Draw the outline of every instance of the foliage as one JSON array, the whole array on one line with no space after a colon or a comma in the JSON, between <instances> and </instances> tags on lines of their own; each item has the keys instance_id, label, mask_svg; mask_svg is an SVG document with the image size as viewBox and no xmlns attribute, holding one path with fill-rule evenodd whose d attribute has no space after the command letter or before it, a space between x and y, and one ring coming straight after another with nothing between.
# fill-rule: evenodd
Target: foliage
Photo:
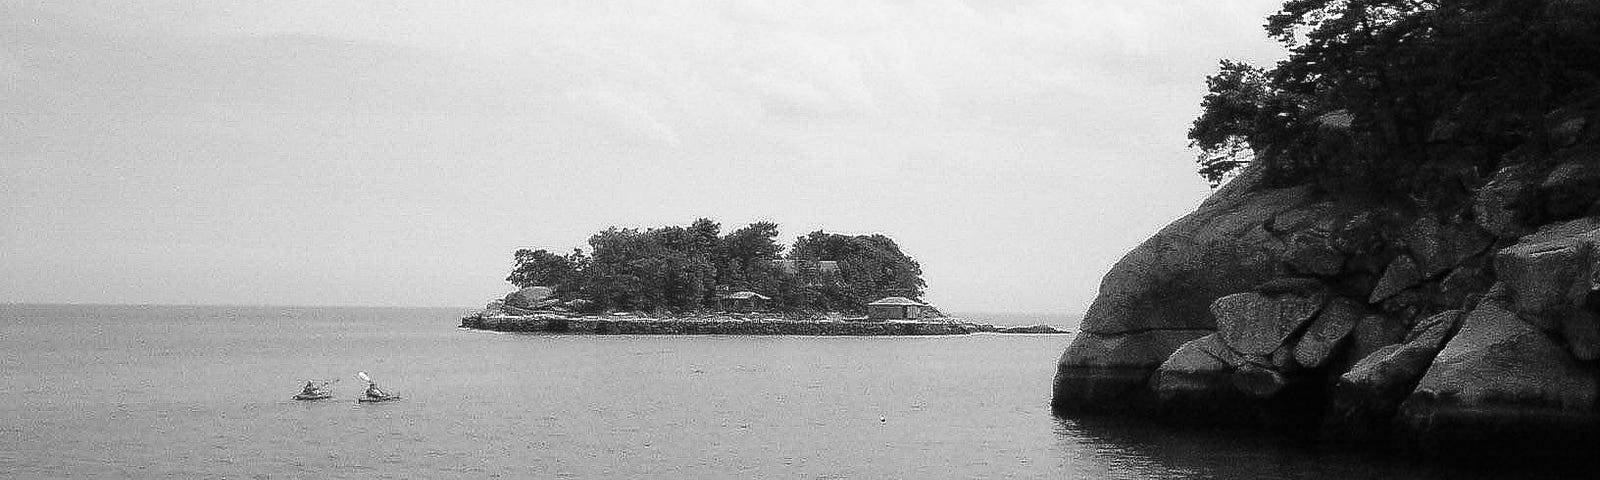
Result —
<instances>
[{"instance_id":1,"label":"foliage","mask_svg":"<svg viewBox=\"0 0 1600 480\"><path fill-rule=\"evenodd\" d=\"M705 234L715 235L717 225L696 223L688 229L674 226L645 230L612 228L598 233L590 238L589 243L593 251L592 264L581 273L585 280L579 293L599 309L652 310L664 308L676 311L697 310L714 291L715 283L714 250L706 241Z\"/></svg>"},{"instance_id":2,"label":"foliage","mask_svg":"<svg viewBox=\"0 0 1600 480\"><path fill-rule=\"evenodd\" d=\"M926 284L921 277L920 265L902 252L893 240L883 235L865 235L847 236L816 231L797 239L791 250L790 258L799 261L815 261L832 260L838 262L840 270L837 281L822 281L818 290L819 301L842 310L858 311L864 309L866 304L887 296L901 296L913 299L921 298Z\"/></svg>"},{"instance_id":3,"label":"foliage","mask_svg":"<svg viewBox=\"0 0 1600 480\"><path fill-rule=\"evenodd\" d=\"M1408 192L1432 181L1427 163L1439 161L1436 144L1443 142L1477 151L1475 167L1489 167L1511 148L1547 148L1550 111L1594 96L1600 82L1600 2L1577 0L1290 0L1266 22L1267 33L1290 48L1290 56L1269 71L1227 60L1208 81L1209 89L1189 136L1200 152L1200 174L1214 184L1244 164L1257 163L1269 183L1286 184L1314 182L1337 187L1368 187L1390 192Z\"/></svg>"},{"instance_id":4,"label":"foliage","mask_svg":"<svg viewBox=\"0 0 1600 480\"><path fill-rule=\"evenodd\" d=\"M795 273L786 272L782 266L784 247L777 243L778 224L760 221L722 235L720 224L701 218L686 227L668 226L643 230L611 228L589 237L590 255L578 250L562 257L545 250L517 250L514 255L515 264L508 281L519 287L538 285L552 286L560 297L588 299L590 308L599 311L613 310L691 312L714 308L718 292L753 291L773 298L772 307L787 311L863 311L867 303L891 294L919 299L925 286L918 263L902 253L892 239L881 235L846 236L818 231L797 240L788 258L796 263ZM821 272L818 261L839 261L840 273Z\"/></svg>"},{"instance_id":5,"label":"foliage","mask_svg":"<svg viewBox=\"0 0 1600 480\"><path fill-rule=\"evenodd\" d=\"M578 249L565 256L555 254L543 249L537 250L520 249L514 252L514 266L511 273L505 280L520 288L538 285L548 286L558 290L568 290L577 288L580 284L578 273L588 265L589 259Z\"/></svg>"},{"instance_id":6,"label":"foliage","mask_svg":"<svg viewBox=\"0 0 1600 480\"><path fill-rule=\"evenodd\" d=\"M781 271L774 263L782 258L783 247L777 243L778 225L771 222L757 222L729 233L720 240L718 262L722 275L717 277L718 284L728 286L731 291L747 290L761 292L776 292Z\"/></svg>"},{"instance_id":7,"label":"foliage","mask_svg":"<svg viewBox=\"0 0 1600 480\"><path fill-rule=\"evenodd\" d=\"M1269 97L1264 70L1245 63L1223 60L1219 73L1208 78L1209 92L1202 101L1202 114L1194 123L1189 133L1193 144L1202 148L1199 173L1213 186L1218 185L1228 173L1250 162L1253 144L1265 143L1255 133L1256 116L1263 112Z\"/></svg>"}]
</instances>

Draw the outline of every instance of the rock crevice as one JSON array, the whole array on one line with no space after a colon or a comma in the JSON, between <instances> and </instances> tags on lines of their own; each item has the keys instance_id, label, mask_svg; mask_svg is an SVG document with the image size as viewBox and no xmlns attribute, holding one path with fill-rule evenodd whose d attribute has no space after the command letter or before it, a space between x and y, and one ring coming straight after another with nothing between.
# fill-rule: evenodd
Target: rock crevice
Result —
<instances>
[{"instance_id":1,"label":"rock crevice","mask_svg":"<svg viewBox=\"0 0 1600 480\"><path fill-rule=\"evenodd\" d=\"M1109 271L1078 335L1063 354L1058 366L1053 403L1063 414L1132 411L1159 413L1203 411L1252 422L1315 421L1330 433L1407 438L1422 444L1469 430L1480 436L1513 431L1581 431L1600 422L1600 182L1590 180L1599 159L1591 139L1556 153L1551 162L1505 160L1467 199L1453 204L1374 203L1304 188L1265 188L1251 169L1128 254Z\"/></svg>"}]
</instances>

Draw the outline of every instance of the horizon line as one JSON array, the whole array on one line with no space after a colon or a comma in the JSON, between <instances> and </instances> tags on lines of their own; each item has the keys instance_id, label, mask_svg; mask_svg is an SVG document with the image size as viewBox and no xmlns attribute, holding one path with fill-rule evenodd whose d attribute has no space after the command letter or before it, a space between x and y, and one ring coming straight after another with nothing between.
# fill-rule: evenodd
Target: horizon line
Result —
<instances>
[{"instance_id":1,"label":"horizon line","mask_svg":"<svg viewBox=\"0 0 1600 480\"><path fill-rule=\"evenodd\" d=\"M271 307L294 308L395 308L418 309L450 309L454 308L471 309L481 309L481 307L424 305L371 305L349 304L318 304L234 303L171 303L153 302L131 303L83 302L1 301L0 306L94 306L117 307L245 307L256 308ZM1024 315L1055 315L1082 316L1085 312L1053 311L1027 311L951 310L946 313L959 317L961 316L991 314Z\"/></svg>"}]
</instances>

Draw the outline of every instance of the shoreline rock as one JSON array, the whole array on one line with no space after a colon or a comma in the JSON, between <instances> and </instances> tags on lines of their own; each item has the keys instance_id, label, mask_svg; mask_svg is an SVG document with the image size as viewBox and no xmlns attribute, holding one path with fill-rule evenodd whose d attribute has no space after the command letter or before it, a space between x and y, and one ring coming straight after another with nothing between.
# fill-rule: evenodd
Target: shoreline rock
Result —
<instances>
[{"instance_id":1,"label":"shoreline rock","mask_svg":"<svg viewBox=\"0 0 1600 480\"><path fill-rule=\"evenodd\" d=\"M1119 414L1181 422L1194 420L1252 425L1310 425L1324 436L1445 454L1464 447L1525 451L1519 443L1563 448L1600 446L1600 200L1600 182L1563 180L1591 167L1600 148L1600 132L1546 160L1508 157L1461 201L1447 205L1412 199L1368 200L1332 192L1315 193L1305 186L1268 187L1251 167L1196 208L1132 250L1107 273L1075 339L1058 360L1051 405L1059 415Z\"/></svg>"}]
</instances>

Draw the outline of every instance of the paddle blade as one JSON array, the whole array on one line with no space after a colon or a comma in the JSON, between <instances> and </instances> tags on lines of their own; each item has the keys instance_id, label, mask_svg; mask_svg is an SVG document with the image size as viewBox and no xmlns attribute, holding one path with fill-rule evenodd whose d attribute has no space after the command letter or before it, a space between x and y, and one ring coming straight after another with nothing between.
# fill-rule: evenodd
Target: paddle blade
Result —
<instances>
[{"instance_id":1,"label":"paddle blade","mask_svg":"<svg viewBox=\"0 0 1600 480\"><path fill-rule=\"evenodd\" d=\"M358 372L357 377L363 381L371 383L372 382L369 376L364 372Z\"/></svg>"}]
</instances>

